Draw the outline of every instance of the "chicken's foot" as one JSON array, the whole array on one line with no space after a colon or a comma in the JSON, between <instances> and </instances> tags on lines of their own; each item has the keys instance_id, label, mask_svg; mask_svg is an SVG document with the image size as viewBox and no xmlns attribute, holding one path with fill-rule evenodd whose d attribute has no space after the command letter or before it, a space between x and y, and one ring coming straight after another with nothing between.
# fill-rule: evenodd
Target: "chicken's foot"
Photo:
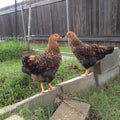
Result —
<instances>
[{"instance_id":1,"label":"chicken's foot","mask_svg":"<svg viewBox=\"0 0 120 120\"><path fill-rule=\"evenodd\" d=\"M89 69L86 69L84 74L80 75L83 76L87 76L89 72Z\"/></svg>"},{"instance_id":2,"label":"chicken's foot","mask_svg":"<svg viewBox=\"0 0 120 120\"><path fill-rule=\"evenodd\" d=\"M40 84L42 90L40 91L43 93L48 92L48 90L44 90L44 86L42 81Z\"/></svg>"},{"instance_id":3,"label":"chicken's foot","mask_svg":"<svg viewBox=\"0 0 120 120\"><path fill-rule=\"evenodd\" d=\"M42 81L40 84L41 90L42 88L41 92L46 93L44 92L48 92L48 91L53 89L54 87L50 84L52 83L48 83L49 87L49 90L44 90L44 86Z\"/></svg>"},{"instance_id":4,"label":"chicken's foot","mask_svg":"<svg viewBox=\"0 0 120 120\"><path fill-rule=\"evenodd\" d=\"M52 83L48 83L50 89L51 91L54 87L50 84Z\"/></svg>"}]
</instances>

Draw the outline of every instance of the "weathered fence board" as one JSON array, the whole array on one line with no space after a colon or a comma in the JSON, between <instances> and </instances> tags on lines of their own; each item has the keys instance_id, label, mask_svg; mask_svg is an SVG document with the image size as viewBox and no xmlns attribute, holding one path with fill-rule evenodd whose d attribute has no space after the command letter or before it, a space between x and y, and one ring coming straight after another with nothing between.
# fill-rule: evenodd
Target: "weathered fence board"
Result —
<instances>
[{"instance_id":1,"label":"weathered fence board","mask_svg":"<svg viewBox=\"0 0 120 120\"><path fill-rule=\"evenodd\" d=\"M120 0L69 0L69 10L70 16L69 21L70 19L70 30L72 30L75 32L80 36L113 36L120 35ZM38 35L49 35L56 32L63 35L67 32L66 13L66 1L64 0L32 0L32 11L31 30L31 34ZM3 8L5 9L0 9L0 36L5 36L10 37L14 36L16 31L15 28L15 15L14 11L15 11L13 4L11 7ZM22 5L18 4L17 13L17 31L18 36L23 36L23 30L21 12L21 6ZM23 11L25 26L26 33L27 33L28 17L28 6L24 1L23 6Z\"/></svg>"}]
</instances>

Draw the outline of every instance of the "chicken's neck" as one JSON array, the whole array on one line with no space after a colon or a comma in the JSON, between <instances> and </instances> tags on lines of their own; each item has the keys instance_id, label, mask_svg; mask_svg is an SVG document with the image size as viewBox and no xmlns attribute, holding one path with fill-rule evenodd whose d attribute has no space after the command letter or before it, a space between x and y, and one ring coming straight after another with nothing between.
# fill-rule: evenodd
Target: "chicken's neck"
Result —
<instances>
[{"instance_id":1,"label":"chicken's neck","mask_svg":"<svg viewBox=\"0 0 120 120\"><path fill-rule=\"evenodd\" d=\"M75 38L71 40L71 46L75 46L74 47L82 45L81 46L84 44L79 38Z\"/></svg>"},{"instance_id":2,"label":"chicken's neck","mask_svg":"<svg viewBox=\"0 0 120 120\"><path fill-rule=\"evenodd\" d=\"M48 44L48 46L46 50L46 52L52 53L55 54L60 54L60 52L59 45L55 43L51 43L53 44Z\"/></svg>"}]
</instances>

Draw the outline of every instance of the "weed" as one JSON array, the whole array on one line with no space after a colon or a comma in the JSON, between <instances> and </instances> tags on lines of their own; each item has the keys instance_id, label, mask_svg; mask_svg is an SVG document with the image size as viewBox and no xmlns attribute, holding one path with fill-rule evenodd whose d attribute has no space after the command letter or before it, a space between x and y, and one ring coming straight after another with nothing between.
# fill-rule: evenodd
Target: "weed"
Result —
<instances>
[{"instance_id":1,"label":"weed","mask_svg":"<svg viewBox=\"0 0 120 120\"><path fill-rule=\"evenodd\" d=\"M34 111L32 111L28 108L27 104L25 107L24 105L24 108L20 110L17 114L18 114L23 117L26 119L24 120L49 120L56 108L55 109L54 105L51 105L45 108L39 107Z\"/></svg>"},{"instance_id":2,"label":"weed","mask_svg":"<svg viewBox=\"0 0 120 120\"><path fill-rule=\"evenodd\" d=\"M39 92L40 92L40 90L39 83L36 81L32 83L31 81L31 77L24 73L22 73L21 69L22 63L21 65L21 60L12 60L10 61L1 62L0 65L1 63L0 80L0 107L1 107L15 103L22 100ZM82 70L83 69L77 61L77 60L72 59L68 61L64 60L63 61L58 71L57 70L56 78L54 79L52 84L55 85L63 81L65 81L80 75L80 73ZM78 66L78 69L81 71L76 71L76 69L72 68L70 69L69 65L70 66ZM48 87L49 86L46 86L46 90Z\"/></svg>"},{"instance_id":3,"label":"weed","mask_svg":"<svg viewBox=\"0 0 120 120\"><path fill-rule=\"evenodd\" d=\"M0 43L0 62L2 62L6 60L16 59L21 58L23 50L25 50L25 45L22 43L18 41L14 40L12 41L11 41Z\"/></svg>"},{"instance_id":4,"label":"weed","mask_svg":"<svg viewBox=\"0 0 120 120\"><path fill-rule=\"evenodd\" d=\"M88 120L118 120L120 116L120 94L119 90L120 92L119 80L112 80L101 87L97 87L95 88L89 89L78 95L79 100L85 102L89 103L91 106L90 114Z\"/></svg>"}]
</instances>

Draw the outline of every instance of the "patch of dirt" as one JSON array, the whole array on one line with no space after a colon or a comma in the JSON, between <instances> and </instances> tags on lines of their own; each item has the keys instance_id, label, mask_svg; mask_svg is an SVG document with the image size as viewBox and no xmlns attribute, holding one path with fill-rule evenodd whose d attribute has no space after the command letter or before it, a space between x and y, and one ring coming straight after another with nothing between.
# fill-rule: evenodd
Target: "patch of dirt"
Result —
<instances>
[{"instance_id":1,"label":"patch of dirt","mask_svg":"<svg viewBox=\"0 0 120 120\"><path fill-rule=\"evenodd\" d=\"M76 72L80 72L80 68L76 65L71 65L66 68L71 69L72 69Z\"/></svg>"}]
</instances>

